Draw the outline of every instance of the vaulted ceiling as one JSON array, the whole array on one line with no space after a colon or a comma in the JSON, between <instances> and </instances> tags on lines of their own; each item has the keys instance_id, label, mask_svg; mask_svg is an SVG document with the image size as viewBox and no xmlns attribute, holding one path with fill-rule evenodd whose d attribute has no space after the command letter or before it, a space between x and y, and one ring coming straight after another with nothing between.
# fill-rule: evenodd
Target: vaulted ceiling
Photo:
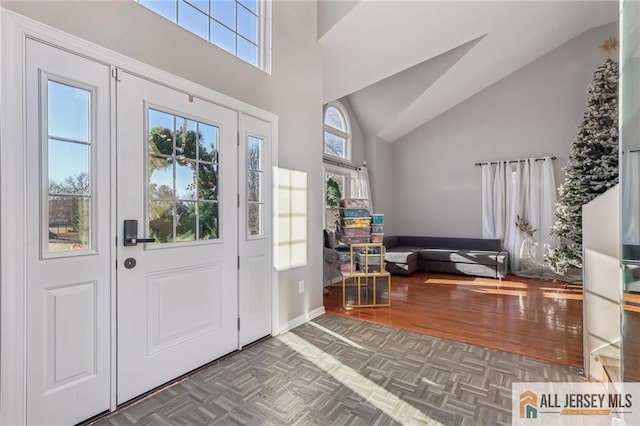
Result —
<instances>
[{"instance_id":1,"label":"vaulted ceiling","mask_svg":"<svg viewBox=\"0 0 640 426\"><path fill-rule=\"evenodd\" d=\"M618 6L616 1L412 1L372 0L350 1L319 0L319 41L323 48L324 100L328 102L347 96L364 134L392 142L588 29L618 20Z\"/></svg>"}]
</instances>

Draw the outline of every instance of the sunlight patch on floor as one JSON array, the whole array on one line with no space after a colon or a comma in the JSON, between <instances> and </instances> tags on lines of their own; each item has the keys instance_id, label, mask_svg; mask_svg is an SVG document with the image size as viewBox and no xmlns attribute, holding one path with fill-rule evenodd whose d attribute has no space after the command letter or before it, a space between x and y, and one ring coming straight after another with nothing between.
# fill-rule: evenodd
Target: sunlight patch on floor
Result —
<instances>
[{"instance_id":1,"label":"sunlight patch on floor","mask_svg":"<svg viewBox=\"0 0 640 426\"><path fill-rule=\"evenodd\" d=\"M582 290L581 288L577 289L567 288L567 289L555 287L540 287L541 290L546 291L566 292L581 294L582 294Z\"/></svg>"},{"instance_id":2,"label":"sunlight patch on floor","mask_svg":"<svg viewBox=\"0 0 640 426\"><path fill-rule=\"evenodd\" d=\"M544 292L542 293L544 298L556 299L561 300L559 299L574 300L583 300L583 295L581 294L570 294L564 293L548 292Z\"/></svg>"},{"instance_id":3,"label":"sunlight patch on floor","mask_svg":"<svg viewBox=\"0 0 640 426\"><path fill-rule=\"evenodd\" d=\"M402 400L377 384L363 376L357 371L345 365L335 358L290 331L276 337L281 341L309 361L318 367L382 412L396 421L405 424L443 426L441 423L432 419L413 406Z\"/></svg>"},{"instance_id":4,"label":"sunlight patch on floor","mask_svg":"<svg viewBox=\"0 0 640 426\"><path fill-rule=\"evenodd\" d=\"M314 321L309 321L307 324L316 328L340 340L345 343L349 344L349 345L358 349L364 349L362 346L343 336L318 324L313 322Z\"/></svg>"},{"instance_id":5,"label":"sunlight patch on floor","mask_svg":"<svg viewBox=\"0 0 640 426\"><path fill-rule=\"evenodd\" d=\"M489 294L499 295L520 296L527 296L529 292L520 290L512 290L500 288L498 289L494 288L492 289L486 288L484 289L475 289L470 291L478 293Z\"/></svg>"},{"instance_id":6,"label":"sunlight patch on floor","mask_svg":"<svg viewBox=\"0 0 640 426\"><path fill-rule=\"evenodd\" d=\"M492 282L484 281L470 281L464 280L433 278L432 280L431 278L424 281L425 284L430 284L453 285L464 286L487 287L493 287L497 286L505 288L528 288L527 284L521 283L520 282L504 281L499 282L499 281Z\"/></svg>"}]
</instances>

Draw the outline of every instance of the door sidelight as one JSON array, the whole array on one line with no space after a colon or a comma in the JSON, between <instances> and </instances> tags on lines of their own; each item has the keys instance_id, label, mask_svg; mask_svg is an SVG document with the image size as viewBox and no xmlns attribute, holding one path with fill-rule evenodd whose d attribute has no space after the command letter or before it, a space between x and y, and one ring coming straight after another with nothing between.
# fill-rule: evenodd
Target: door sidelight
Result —
<instances>
[{"instance_id":1,"label":"door sidelight","mask_svg":"<svg viewBox=\"0 0 640 426\"><path fill-rule=\"evenodd\" d=\"M139 243L151 243L155 242L155 238L138 238L138 220L124 220L124 246L135 246Z\"/></svg>"}]
</instances>

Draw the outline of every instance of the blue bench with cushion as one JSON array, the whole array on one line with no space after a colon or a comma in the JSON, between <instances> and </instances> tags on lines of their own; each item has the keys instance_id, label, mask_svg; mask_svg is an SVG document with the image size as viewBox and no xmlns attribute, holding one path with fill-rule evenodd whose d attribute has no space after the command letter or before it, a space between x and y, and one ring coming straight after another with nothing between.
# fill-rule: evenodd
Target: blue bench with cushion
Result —
<instances>
[{"instance_id":1,"label":"blue bench with cushion","mask_svg":"<svg viewBox=\"0 0 640 426\"><path fill-rule=\"evenodd\" d=\"M440 272L478 276L502 279L506 277L508 260L508 253L501 250L501 241L496 239L431 237L408 236L389 236L384 238L384 243L387 251L385 256L386 268L391 274L409 275L418 270L429 272Z\"/></svg>"}]
</instances>

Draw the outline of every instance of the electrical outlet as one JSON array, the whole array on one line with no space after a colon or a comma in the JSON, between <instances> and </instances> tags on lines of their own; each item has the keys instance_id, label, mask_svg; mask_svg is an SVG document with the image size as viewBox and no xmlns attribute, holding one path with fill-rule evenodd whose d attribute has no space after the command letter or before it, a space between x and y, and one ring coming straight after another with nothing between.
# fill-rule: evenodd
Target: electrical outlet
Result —
<instances>
[{"instance_id":1,"label":"electrical outlet","mask_svg":"<svg viewBox=\"0 0 640 426\"><path fill-rule=\"evenodd\" d=\"M299 293L303 293L304 291L304 280L300 280L298 283L298 287Z\"/></svg>"}]
</instances>

